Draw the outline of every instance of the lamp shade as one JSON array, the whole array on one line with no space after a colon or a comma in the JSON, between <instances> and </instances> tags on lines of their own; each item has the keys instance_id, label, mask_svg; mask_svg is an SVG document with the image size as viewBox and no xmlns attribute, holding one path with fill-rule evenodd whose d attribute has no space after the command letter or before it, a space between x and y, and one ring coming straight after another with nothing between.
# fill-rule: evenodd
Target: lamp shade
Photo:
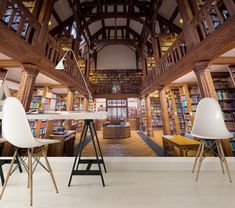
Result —
<instances>
[{"instance_id":1,"label":"lamp shade","mask_svg":"<svg viewBox=\"0 0 235 208\"><path fill-rule=\"evenodd\" d=\"M233 136L228 130L225 124L222 111L218 102L218 101L212 98L203 98L199 103L197 107L194 123L192 130L192 135L199 138L206 139L225 139L232 138Z\"/></svg>"},{"instance_id":2,"label":"lamp shade","mask_svg":"<svg viewBox=\"0 0 235 208\"><path fill-rule=\"evenodd\" d=\"M63 64L64 58L62 58L59 62L55 68L57 70L64 70L65 66L64 68L64 62Z\"/></svg>"}]
</instances>

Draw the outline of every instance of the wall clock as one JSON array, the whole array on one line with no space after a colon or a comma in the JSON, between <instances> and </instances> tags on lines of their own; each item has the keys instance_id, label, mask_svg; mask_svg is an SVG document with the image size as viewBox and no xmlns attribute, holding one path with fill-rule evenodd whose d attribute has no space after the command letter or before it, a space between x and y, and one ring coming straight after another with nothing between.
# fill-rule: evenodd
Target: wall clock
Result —
<instances>
[{"instance_id":1,"label":"wall clock","mask_svg":"<svg viewBox=\"0 0 235 208\"><path fill-rule=\"evenodd\" d=\"M115 83L112 87L112 93L117 94L115 93L120 93L121 92L121 88L120 85L116 84Z\"/></svg>"}]
</instances>

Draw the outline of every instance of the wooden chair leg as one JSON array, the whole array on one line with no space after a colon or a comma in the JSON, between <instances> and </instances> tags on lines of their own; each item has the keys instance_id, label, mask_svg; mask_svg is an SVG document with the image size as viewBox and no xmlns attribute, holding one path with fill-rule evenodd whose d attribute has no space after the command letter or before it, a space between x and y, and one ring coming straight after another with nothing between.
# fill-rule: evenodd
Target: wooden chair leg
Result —
<instances>
[{"instance_id":1,"label":"wooden chair leg","mask_svg":"<svg viewBox=\"0 0 235 208\"><path fill-rule=\"evenodd\" d=\"M223 157L220 149L219 141L216 141L216 148L217 146L218 155L220 162L223 174L225 174L224 167L223 163L224 163Z\"/></svg>"},{"instance_id":2,"label":"wooden chair leg","mask_svg":"<svg viewBox=\"0 0 235 208\"><path fill-rule=\"evenodd\" d=\"M56 183L52 170L47 157L46 152L43 146L42 147L42 152L45 159L46 163L48 169L53 183L56 191L56 193L58 193L58 189Z\"/></svg>"},{"instance_id":3,"label":"wooden chair leg","mask_svg":"<svg viewBox=\"0 0 235 208\"><path fill-rule=\"evenodd\" d=\"M30 206L32 206L33 202L33 181L32 166L32 154L30 149L28 149L28 165L29 163L28 171L29 171L28 175L30 194Z\"/></svg>"},{"instance_id":4,"label":"wooden chair leg","mask_svg":"<svg viewBox=\"0 0 235 208\"><path fill-rule=\"evenodd\" d=\"M0 197L1 200L2 197L4 192L10 176L11 172L13 168L14 163L16 158L17 153L17 149L16 148L14 155L10 164L10 166L8 172L6 176L5 182L4 182Z\"/></svg>"},{"instance_id":5,"label":"wooden chair leg","mask_svg":"<svg viewBox=\"0 0 235 208\"><path fill-rule=\"evenodd\" d=\"M30 178L29 169L30 165L29 161L30 163L29 158L28 156L28 161L27 174L27 178L28 176L27 180L28 178L27 183L27 188L29 188ZM28 149L27 151L29 151Z\"/></svg>"},{"instance_id":6,"label":"wooden chair leg","mask_svg":"<svg viewBox=\"0 0 235 208\"><path fill-rule=\"evenodd\" d=\"M230 183L232 183L232 181L230 173L228 166L228 164L226 158L224 154L223 148L221 142L221 140L218 141L220 149L220 150L222 157L225 167L226 170L229 178Z\"/></svg>"},{"instance_id":7,"label":"wooden chair leg","mask_svg":"<svg viewBox=\"0 0 235 208\"><path fill-rule=\"evenodd\" d=\"M194 173L198 160L201 149L202 145L202 141L201 141L196 155L193 167L192 172L193 173Z\"/></svg>"},{"instance_id":8,"label":"wooden chair leg","mask_svg":"<svg viewBox=\"0 0 235 208\"><path fill-rule=\"evenodd\" d=\"M204 148L205 144L203 140L202 141L202 146L200 151L199 162L197 171L196 180L197 182L198 180L199 174L202 161L203 151L204 153Z\"/></svg>"}]
</instances>

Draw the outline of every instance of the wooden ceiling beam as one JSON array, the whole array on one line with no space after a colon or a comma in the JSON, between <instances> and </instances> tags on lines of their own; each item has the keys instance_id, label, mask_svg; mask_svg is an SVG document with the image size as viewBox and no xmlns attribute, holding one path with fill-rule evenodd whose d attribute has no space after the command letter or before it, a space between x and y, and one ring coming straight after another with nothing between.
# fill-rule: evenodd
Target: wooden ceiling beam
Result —
<instances>
[{"instance_id":1,"label":"wooden ceiling beam","mask_svg":"<svg viewBox=\"0 0 235 208\"><path fill-rule=\"evenodd\" d=\"M52 14L53 16L59 25L60 23L61 25L62 21L55 9L53 7Z\"/></svg>"},{"instance_id":2,"label":"wooden ceiling beam","mask_svg":"<svg viewBox=\"0 0 235 208\"><path fill-rule=\"evenodd\" d=\"M170 22L174 22L175 19L179 13L179 7L177 6L171 16L169 20Z\"/></svg>"},{"instance_id":3,"label":"wooden ceiling beam","mask_svg":"<svg viewBox=\"0 0 235 208\"><path fill-rule=\"evenodd\" d=\"M102 2L103 7L104 6L111 6L118 5L116 6L120 5L118 6L125 5L130 5L130 2L128 1L122 1L118 0L120 1L116 1ZM94 2L82 2L81 5L87 7L92 7L97 6L97 5L96 1L92 1ZM132 0L130 1L135 1L135 5L140 6L145 6L150 4L150 2L148 1L140 1Z\"/></svg>"},{"instance_id":4,"label":"wooden ceiling beam","mask_svg":"<svg viewBox=\"0 0 235 208\"><path fill-rule=\"evenodd\" d=\"M74 20L74 16L73 15L71 16L64 21L60 24L49 31L50 34L54 36L55 35L60 32L60 31L64 29L64 27L65 27L71 24Z\"/></svg>"},{"instance_id":5,"label":"wooden ceiling beam","mask_svg":"<svg viewBox=\"0 0 235 208\"><path fill-rule=\"evenodd\" d=\"M235 64L235 57L217 57L219 58L214 58L216 59L212 60L212 64L217 65L230 65Z\"/></svg>"},{"instance_id":6,"label":"wooden ceiling beam","mask_svg":"<svg viewBox=\"0 0 235 208\"><path fill-rule=\"evenodd\" d=\"M174 32L178 34L182 31L182 29L168 20L162 16L158 14L157 17L158 20L160 21L169 28L170 32Z\"/></svg>"},{"instance_id":7,"label":"wooden ceiling beam","mask_svg":"<svg viewBox=\"0 0 235 208\"><path fill-rule=\"evenodd\" d=\"M100 14L98 13L90 13L84 14L84 18L94 18L98 19L97 18L101 20L102 19L104 19L104 17L109 18L128 18L133 16L134 17L145 17L149 14L146 12L129 12L123 13L125 12L120 12L116 11L118 12L104 12ZM89 24L89 19L88 22Z\"/></svg>"},{"instance_id":8,"label":"wooden ceiling beam","mask_svg":"<svg viewBox=\"0 0 235 208\"><path fill-rule=\"evenodd\" d=\"M21 67L22 63L21 65L19 62L12 60L0 60L0 67L3 68L16 68Z\"/></svg>"}]
</instances>

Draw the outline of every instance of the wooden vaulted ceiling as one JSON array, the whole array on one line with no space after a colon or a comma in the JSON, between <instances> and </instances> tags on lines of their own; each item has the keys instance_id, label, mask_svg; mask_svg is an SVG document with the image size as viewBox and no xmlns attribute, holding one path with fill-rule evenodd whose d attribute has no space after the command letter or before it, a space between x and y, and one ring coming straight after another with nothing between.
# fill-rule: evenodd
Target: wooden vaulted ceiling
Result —
<instances>
[{"instance_id":1,"label":"wooden vaulted ceiling","mask_svg":"<svg viewBox=\"0 0 235 208\"><path fill-rule=\"evenodd\" d=\"M179 21L180 15L176 0L56 0L54 6L51 18L50 34L55 35L53 36L64 34L70 35L73 28L76 24L77 36L81 35L90 49L98 50L109 44L122 44L127 45L141 54L142 49L147 46L148 51L151 53L151 37L156 34L169 32L172 33L180 33L182 29Z\"/></svg>"}]
</instances>

